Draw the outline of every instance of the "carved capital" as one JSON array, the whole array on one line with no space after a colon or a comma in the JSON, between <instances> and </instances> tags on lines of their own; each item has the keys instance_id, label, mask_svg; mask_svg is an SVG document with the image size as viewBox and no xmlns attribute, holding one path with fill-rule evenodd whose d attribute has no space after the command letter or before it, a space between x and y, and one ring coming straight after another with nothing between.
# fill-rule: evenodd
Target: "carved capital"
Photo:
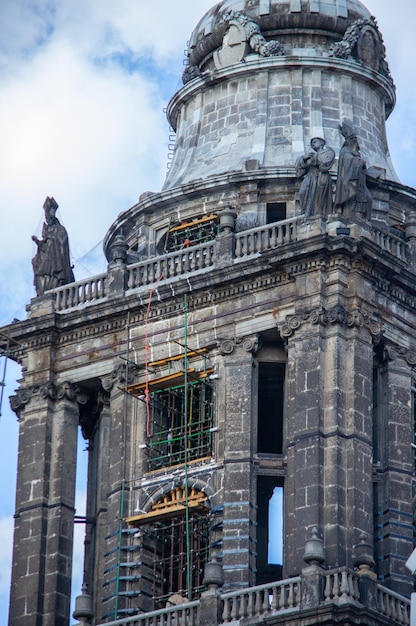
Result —
<instances>
[{"instance_id":1,"label":"carved capital","mask_svg":"<svg viewBox=\"0 0 416 626\"><path fill-rule=\"evenodd\" d=\"M21 419L21 412L30 401L32 397L32 390L29 388L21 388L17 390L16 395L10 397L10 405L13 412L15 412L19 420Z\"/></svg>"},{"instance_id":2,"label":"carved capital","mask_svg":"<svg viewBox=\"0 0 416 626\"><path fill-rule=\"evenodd\" d=\"M259 340L257 335L243 338L222 339L219 343L219 351L223 356L228 355L233 353L235 348L239 346L244 350L249 353L255 354L259 347Z\"/></svg>"},{"instance_id":3,"label":"carved capital","mask_svg":"<svg viewBox=\"0 0 416 626\"><path fill-rule=\"evenodd\" d=\"M404 359L407 364L412 367L412 368L416 366L416 349L400 347L389 344L390 345L385 345L384 351L385 357L388 361L393 361L399 358Z\"/></svg>"},{"instance_id":4,"label":"carved capital","mask_svg":"<svg viewBox=\"0 0 416 626\"><path fill-rule=\"evenodd\" d=\"M283 338L290 337L302 324L307 323L325 326L333 324L340 324L349 327L366 327L372 336L379 338L383 327L379 321L358 309L348 311L341 305L336 305L330 309L318 308L308 312L287 316L285 322L278 325L278 330Z\"/></svg>"}]
</instances>

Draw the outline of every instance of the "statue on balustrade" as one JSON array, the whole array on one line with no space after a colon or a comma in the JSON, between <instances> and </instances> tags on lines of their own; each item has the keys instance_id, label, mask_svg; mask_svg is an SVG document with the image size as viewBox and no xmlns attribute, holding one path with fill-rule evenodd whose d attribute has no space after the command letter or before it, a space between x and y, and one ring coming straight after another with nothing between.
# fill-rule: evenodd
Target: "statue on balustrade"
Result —
<instances>
[{"instance_id":1,"label":"statue on balustrade","mask_svg":"<svg viewBox=\"0 0 416 626\"><path fill-rule=\"evenodd\" d=\"M344 215L354 214L359 214L365 219L370 216L372 201L371 195L366 185L366 163L361 154L355 129L350 122L344 121L339 129L345 140L339 154L338 173L335 202L336 210Z\"/></svg>"},{"instance_id":2,"label":"statue on balustrade","mask_svg":"<svg viewBox=\"0 0 416 626\"><path fill-rule=\"evenodd\" d=\"M326 142L323 138L315 137L310 142L312 150L297 159L295 166L297 178L303 178L299 193L301 208L305 218L314 215L327 215L332 213L333 207L332 184L330 170L335 160L335 153L333 149L326 146Z\"/></svg>"},{"instance_id":3,"label":"statue on balustrade","mask_svg":"<svg viewBox=\"0 0 416 626\"><path fill-rule=\"evenodd\" d=\"M41 296L47 291L74 281L74 276L70 260L68 237L66 229L60 223L56 216L56 212L58 205L54 198L47 197L44 203L43 208L45 212L45 219L42 230L42 238L40 241L34 234L31 239L37 244L37 252L32 260L32 264L34 273L34 283L36 290L37 296Z\"/></svg>"}]
</instances>

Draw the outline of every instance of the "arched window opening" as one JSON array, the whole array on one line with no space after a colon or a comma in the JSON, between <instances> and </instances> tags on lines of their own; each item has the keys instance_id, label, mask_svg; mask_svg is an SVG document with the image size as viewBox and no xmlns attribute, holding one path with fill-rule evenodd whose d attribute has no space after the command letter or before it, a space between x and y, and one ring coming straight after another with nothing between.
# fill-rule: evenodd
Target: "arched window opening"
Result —
<instances>
[{"instance_id":1,"label":"arched window opening","mask_svg":"<svg viewBox=\"0 0 416 626\"><path fill-rule=\"evenodd\" d=\"M142 567L140 601L141 609L146 611L164 608L178 602L178 595L184 602L197 598L202 590L205 565L208 559L209 539L209 512L206 495L201 491L194 489L177 488L154 503L149 513L131 517L126 520L130 525L140 528L135 538L140 542L140 559Z\"/></svg>"}]
</instances>

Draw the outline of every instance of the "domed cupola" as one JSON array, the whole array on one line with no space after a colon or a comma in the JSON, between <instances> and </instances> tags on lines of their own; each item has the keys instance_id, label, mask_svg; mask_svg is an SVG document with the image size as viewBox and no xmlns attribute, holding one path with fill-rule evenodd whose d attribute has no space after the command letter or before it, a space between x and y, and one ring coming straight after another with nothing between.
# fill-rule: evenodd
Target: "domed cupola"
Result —
<instances>
[{"instance_id":1,"label":"domed cupola","mask_svg":"<svg viewBox=\"0 0 416 626\"><path fill-rule=\"evenodd\" d=\"M385 121L395 105L395 88L388 69L383 41L375 20L359 0L225 0L208 11L194 30L189 41L187 64L183 77L184 87L175 94L168 106L168 119L177 133L174 157L163 189L167 189L199 180L245 170L247 161L255 168L293 168L297 158L307 150L312 137L322 137L338 152L342 142L338 127L342 120L349 120L356 129L361 149L368 163L382 171L388 179L397 180L397 176L391 163L386 138Z\"/></svg>"}]
</instances>

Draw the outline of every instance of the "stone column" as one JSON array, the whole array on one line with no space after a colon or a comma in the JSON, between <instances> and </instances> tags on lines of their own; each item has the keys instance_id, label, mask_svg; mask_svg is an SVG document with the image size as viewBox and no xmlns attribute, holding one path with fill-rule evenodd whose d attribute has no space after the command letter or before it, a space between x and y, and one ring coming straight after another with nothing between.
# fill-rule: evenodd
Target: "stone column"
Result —
<instances>
[{"instance_id":1,"label":"stone column","mask_svg":"<svg viewBox=\"0 0 416 626\"><path fill-rule=\"evenodd\" d=\"M12 407L19 416L20 426L14 545L9 626L67 626L70 609L75 492L78 410L74 389L69 383L56 389L50 382L44 385L20 389L11 400Z\"/></svg>"},{"instance_id":2,"label":"stone column","mask_svg":"<svg viewBox=\"0 0 416 626\"><path fill-rule=\"evenodd\" d=\"M240 341L226 340L221 343L220 352L224 355L223 364L220 370L223 393L218 406L218 426L223 435L224 483L222 500L224 504L223 527L222 562L225 582L224 590L245 587L254 583L254 556L251 549L254 536L253 479L251 458L252 454L252 376L253 361L252 353L257 347L257 338L248 338Z\"/></svg>"}]
</instances>

